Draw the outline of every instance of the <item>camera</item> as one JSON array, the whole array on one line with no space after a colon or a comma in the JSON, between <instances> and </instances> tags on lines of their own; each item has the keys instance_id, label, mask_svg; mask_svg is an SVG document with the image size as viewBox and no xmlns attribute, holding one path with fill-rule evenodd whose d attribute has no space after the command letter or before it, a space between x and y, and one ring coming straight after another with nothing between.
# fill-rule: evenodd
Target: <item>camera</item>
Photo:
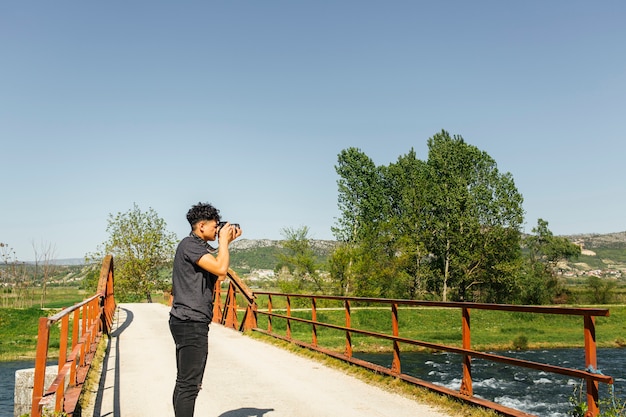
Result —
<instances>
[{"instance_id":1,"label":"camera","mask_svg":"<svg viewBox=\"0 0 626 417\"><path fill-rule=\"evenodd\" d=\"M222 222L218 222L217 229L218 234L219 232L223 226L224 226L229 222L225 221L220 221ZM241 226L237 223L231 223L231 227L232 225L235 229L239 229L240 227Z\"/></svg>"}]
</instances>

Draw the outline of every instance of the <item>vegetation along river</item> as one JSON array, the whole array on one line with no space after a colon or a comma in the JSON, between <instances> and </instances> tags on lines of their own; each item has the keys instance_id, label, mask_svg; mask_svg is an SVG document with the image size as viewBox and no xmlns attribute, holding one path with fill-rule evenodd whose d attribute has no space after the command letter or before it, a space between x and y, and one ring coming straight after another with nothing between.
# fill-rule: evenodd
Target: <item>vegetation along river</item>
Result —
<instances>
[{"instance_id":1,"label":"vegetation along river","mask_svg":"<svg viewBox=\"0 0 626 417\"><path fill-rule=\"evenodd\" d=\"M512 408L543 417L565 417L572 407L569 400L573 395L575 388L581 389L581 381L573 378L479 359L472 359L472 375L474 395ZM459 391L462 375L462 363L460 355L449 353L403 353L401 357L402 372L409 375ZM585 369L584 349L551 349L541 350L495 352L500 355L576 369ZM598 349L598 371L614 377L614 386L617 397L622 400L626 399L626 349ZM355 356L390 368L392 358L391 354L355 354ZM600 384L600 398L608 398L608 388L606 384Z\"/></svg>"},{"instance_id":2,"label":"vegetation along river","mask_svg":"<svg viewBox=\"0 0 626 417\"><path fill-rule=\"evenodd\" d=\"M472 373L474 394L497 403L543 417L565 417L571 408L569 400L576 387L580 388L580 381L568 377L490 362L474 358L472 362ZM441 353L404 353L401 357L403 373L456 390L460 388L462 368L461 357L455 354ZM584 370L584 351L580 349L551 349L520 351L498 352L498 354L534 361ZM598 349L598 370L614 377L617 396L623 400L626 396L626 349ZM0 362L0 417L13 417L14 376L16 370L34 367L34 361ZM359 357L387 367L391 364L391 354L354 354ZM605 384L600 384L601 397L607 397L607 388Z\"/></svg>"}]
</instances>

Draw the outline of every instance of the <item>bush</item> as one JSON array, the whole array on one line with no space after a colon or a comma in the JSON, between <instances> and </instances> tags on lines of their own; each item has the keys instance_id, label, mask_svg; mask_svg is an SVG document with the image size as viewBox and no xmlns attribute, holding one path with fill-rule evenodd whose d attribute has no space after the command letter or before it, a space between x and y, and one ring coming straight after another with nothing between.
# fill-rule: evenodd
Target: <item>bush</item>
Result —
<instances>
[{"instance_id":1,"label":"bush","mask_svg":"<svg viewBox=\"0 0 626 417\"><path fill-rule=\"evenodd\" d=\"M524 350L528 349L528 339L527 337L523 335L518 335L513 341L513 348L516 350Z\"/></svg>"}]
</instances>

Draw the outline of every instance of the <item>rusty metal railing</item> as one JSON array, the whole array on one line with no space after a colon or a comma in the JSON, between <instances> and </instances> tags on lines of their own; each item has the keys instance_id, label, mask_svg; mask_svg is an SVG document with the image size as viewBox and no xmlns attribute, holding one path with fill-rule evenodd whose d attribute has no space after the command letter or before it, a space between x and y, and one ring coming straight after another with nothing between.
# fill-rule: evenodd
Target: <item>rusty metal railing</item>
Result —
<instances>
[{"instance_id":1,"label":"rusty metal railing","mask_svg":"<svg viewBox=\"0 0 626 417\"><path fill-rule=\"evenodd\" d=\"M471 360L475 358L582 379L586 381L587 416L597 416L599 412L598 399L599 382L613 384L613 377L593 372L597 367L597 356L595 330L595 316L609 316L609 310L597 308L579 308L448 302L437 302L391 299L292 294L257 291L252 293L236 278L231 280L233 295L226 298L233 299L236 291L246 294L246 317L251 314L256 317L241 323L240 330L252 330L264 333L357 365L457 398L470 403L496 410L504 415L517 416L531 415L473 395ZM471 337L470 314L471 310L485 310L540 314L550 314L582 317L586 370L581 370L517 359L471 349ZM408 307L434 307L461 310L461 347L432 343L400 336L398 320L399 306ZM461 386L457 391L402 373L400 350L402 344L418 346L436 351L444 351L462 355ZM366 303L371 306L386 306L391 312L391 328L390 334L374 332L353 327L351 321L351 303ZM353 357L352 335L362 335L392 342L393 358L391 368L385 367ZM333 300L342 302L345 313L345 325L321 322L317 317L317 305L319 300ZM345 348L343 354L319 345L317 334L320 327L337 330L345 334ZM311 326L311 342L294 339L291 327L292 322L303 323ZM310 319L292 316L292 303L294 299L307 300L310 307L303 308L309 312ZM286 335L282 335L272 330L272 318L286 320ZM223 305L222 323L225 315L236 316L237 304ZM274 300L279 297L284 300L284 315L273 311ZM257 328L257 315L267 316L267 329ZM256 302L259 296L267 296L267 308L262 310L258 308Z\"/></svg>"},{"instance_id":2,"label":"rusty metal railing","mask_svg":"<svg viewBox=\"0 0 626 417\"><path fill-rule=\"evenodd\" d=\"M89 298L50 317L41 317L39 321L35 365L31 417L40 417L44 407L50 407L55 396L54 412L64 412L71 416L75 411L82 387L101 336L111 330L115 308L114 292L113 259L111 255L107 255L104 259L102 264L97 293ZM44 390L46 366L48 362L50 335L50 327L60 322L60 340L57 376L49 387ZM71 317L71 343L68 347L68 340L70 336L70 315ZM69 378L67 391L65 391L65 378Z\"/></svg>"},{"instance_id":3,"label":"rusty metal railing","mask_svg":"<svg viewBox=\"0 0 626 417\"><path fill-rule=\"evenodd\" d=\"M229 269L225 280L221 280L216 283L214 293L213 321L221 324L227 327L243 331L249 329L257 328L256 317L256 307L255 296L253 292L232 269ZM237 297L238 293L242 297L245 304L245 311L240 323L237 315L239 309L237 303ZM227 288L224 301L222 301L222 284L227 283Z\"/></svg>"}]
</instances>

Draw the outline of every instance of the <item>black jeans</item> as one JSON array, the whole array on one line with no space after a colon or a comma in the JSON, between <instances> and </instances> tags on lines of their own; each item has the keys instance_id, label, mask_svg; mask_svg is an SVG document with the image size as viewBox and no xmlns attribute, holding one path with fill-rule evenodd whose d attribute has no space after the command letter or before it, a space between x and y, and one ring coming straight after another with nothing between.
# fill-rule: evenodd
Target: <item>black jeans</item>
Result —
<instances>
[{"instance_id":1,"label":"black jeans","mask_svg":"<svg viewBox=\"0 0 626 417\"><path fill-rule=\"evenodd\" d=\"M173 404L176 417L193 417L196 399L201 387L208 354L208 337L209 325L205 323L180 319L170 316L169 324L171 333L176 345L177 376L173 396Z\"/></svg>"}]
</instances>

